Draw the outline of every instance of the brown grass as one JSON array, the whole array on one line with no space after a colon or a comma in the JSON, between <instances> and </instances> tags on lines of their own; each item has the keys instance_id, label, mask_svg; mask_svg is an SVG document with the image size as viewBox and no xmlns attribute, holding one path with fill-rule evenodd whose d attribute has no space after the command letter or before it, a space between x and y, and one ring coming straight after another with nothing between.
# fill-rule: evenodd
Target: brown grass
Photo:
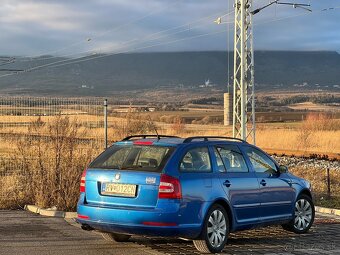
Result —
<instances>
[{"instance_id":1,"label":"brown grass","mask_svg":"<svg viewBox=\"0 0 340 255\"><path fill-rule=\"evenodd\" d=\"M170 128L170 131L174 133L174 134L183 133L185 132L185 125L182 118L179 116L177 116L173 121L173 123Z\"/></svg>"},{"instance_id":2,"label":"brown grass","mask_svg":"<svg viewBox=\"0 0 340 255\"><path fill-rule=\"evenodd\" d=\"M321 154L334 153L340 153L340 131L319 131L313 132L300 130L282 129L284 130L272 129L265 129L263 130L258 130L256 135L257 139L257 145L263 148L273 149L288 150L296 150L304 152L316 152Z\"/></svg>"},{"instance_id":3,"label":"brown grass","mask_svg":"<svg viewBox=\"0 0 340 255\"><path fill-rule=\"evenodd\" d=\"M331 116L324 113L309 113L306 118L302 123L301 128L302 130L319 131L336 131L340 130L340 119L336 119Z\"/></svg>"},{"instance_id":4,"label":"brown grass","mask_svg":"<svg viewBox=\"0 0 340 255\"><path fill-rule=\"evenodd\" d=\"M85 130L79 130L76 122L70 121L69 118L60 116L48 124L38 119L30 128L28 132L36 134L48 134L49 137L39 136L34 139L23 136L20 140L12 141L13 145L16 149L16 153L11 154L10 159L11 165L11 169L5 169L7 176L0 175L0 184L2 187L2 193L0 197L0 208L14 208L29 203L44 207L57 206L58 209L65 210L74 210L79 194L79 184L80 176L86 165L99 151L97 144L88 144L85 146L77 141L80 141L76 138L85 134Z\"/></svg>"},{"instance_id":5,"label":"brown grass","mask_svg":"<svg viewBox=\"0 0 340 255\"><path fill-rule=\"evenodd\" d=\"M295 175L305 179L311 182L312 187L316 205L327 207L340 209L340 172L336 170L330 170L331 190L331 195L332 196L328 197L327 192L327 177L326 170L322 170L319 168L309 168L308 170L301 168L296 167L289 170Z\"/></svg>"},{"instance_id":6,"label":"brown grass","mask_svg":"<svg viewBox=\"0 0 340 255\"><path fill-rule=\"evenodd\" d=\"M109 134L110 140L115 141L123 139L123 138L131 135L140 134L145 134L150 133L155 134L155 131L157 128L155 124L151 119L151 118L147 116L136 115L136 114L132 115L131 113L126 113L125 118L121 118L117 120L113 121L113 122L109 127Z\"/></svg>"}]
</instances>

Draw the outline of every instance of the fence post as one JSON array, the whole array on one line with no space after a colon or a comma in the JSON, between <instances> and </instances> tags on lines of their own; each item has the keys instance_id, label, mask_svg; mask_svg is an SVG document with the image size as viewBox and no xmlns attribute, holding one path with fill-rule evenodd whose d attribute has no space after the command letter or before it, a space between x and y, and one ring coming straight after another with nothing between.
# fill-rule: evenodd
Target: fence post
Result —
<instances>
[{"instance_id":1,"label":"fence post","mask_svg":"<svg viewBox=\"0 0 340 255\"><path fill-rule=\"evenodd\" d=\"M331 189L330 174L330 169L328 168L326 169L327 175L327 196L329 200L331 196Z\"/></svg>"},{"instance_id":2,"label":"fence post","mask_svg":"<svg viewBox=\"0 0 340 255\"><path fill-rule=\"evenodd\" d=\"M104 148L107 149L108 143L108 120L107 115L108 101L106 98L104 101Z\"/></svg>"}]
</instances>

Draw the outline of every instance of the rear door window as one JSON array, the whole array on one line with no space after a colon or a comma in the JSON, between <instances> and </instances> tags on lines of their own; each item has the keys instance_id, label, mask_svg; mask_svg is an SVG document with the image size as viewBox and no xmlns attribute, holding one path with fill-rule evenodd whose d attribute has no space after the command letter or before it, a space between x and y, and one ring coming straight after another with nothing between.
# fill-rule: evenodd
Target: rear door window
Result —
<instances>
[{"instance_id":1,"label":"rear door window","mask_svg":"<svg viewBox=\"0 0 340 255\"><path fill-rule=\"evenodd\" d=\"M220 156L220 158L223 163L224 167L223 169L221 166L221 162L219 164L219 159L217 162L219 169L220 172L223 172L223 170L227 172L247 172L249 171L244 158L241 152L237 146L231 145L225 145L221 146L216 146L215 149L215 153L216 157Z\"/></svg>"},{"instance_id":2,"label":"rear door window","mask_svg":"<svg viewBox=\"0 0 340 255\"><path fill-rule=\"evenodd\" d=\"M208 148L206 147L199 147L188 150L187 152L182 159L180 163L180 171L185 172L211 172L211 163Z\"/></svg>"},{"instance_id":3,"label":"rear door window","mask_svg":"<svg viewBox=\"0 0 340 255\"><path fill-rule=\"evenodd\" d=\"M125 146L115 145L110 148L102 154L96 159L93 162L90 166L90 168L109 169L129 170L144 171L160 172L165 165L174 150L173 147L149 146L145 146L129 145Z\"/></svg>"}]
</instances>

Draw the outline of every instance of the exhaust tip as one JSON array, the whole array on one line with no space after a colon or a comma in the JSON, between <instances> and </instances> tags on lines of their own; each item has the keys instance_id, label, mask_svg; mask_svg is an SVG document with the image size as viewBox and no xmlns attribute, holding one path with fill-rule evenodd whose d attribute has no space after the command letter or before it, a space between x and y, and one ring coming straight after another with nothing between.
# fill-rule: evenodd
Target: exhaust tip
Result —
<instances>
[{"instance_id":1,"label":"exhaust tip","mask_svg":"<svg viewBox=\"0 0 340 255\"><path fill-rule=\"evenodd\" d=\"M82 229L86 231L90 231L94 230L92 227L86 224L82 224L81 227Z\"/></svg>"}]
</instances>

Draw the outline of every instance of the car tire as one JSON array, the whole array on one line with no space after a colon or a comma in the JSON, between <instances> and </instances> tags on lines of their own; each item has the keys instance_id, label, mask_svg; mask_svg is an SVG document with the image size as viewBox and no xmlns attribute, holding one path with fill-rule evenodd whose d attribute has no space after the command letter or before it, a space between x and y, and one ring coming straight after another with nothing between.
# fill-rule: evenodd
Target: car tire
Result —
<instances>
[{"instance_id":1,"label":"car tire","mask_svg":"<svg viewBox=\"0 0 340 255\"><path fill-rule=\"evenodd\" d=\"M115 242L126 242L130 239L131 235L120 234L114 233L109 233L103 232L101 233L104 239L108 241Z\"/></svg>"},{"instance_id":2,"label":"car tire","mask_svg":"<svg viewBox=\"0 0 340 255\"><path fill-rule=\"evenodd\" d=\"M209 210L205 218L203 226L202 232L198 240L193 240L194 245L199 252L204 253L220 253L223 249L227 241L228 236L229 232L229 218L227 213L225 209L221 205L215 204Z\"/></svg>"},{"instance_id":3,"label":"car tire","mask_svg":"<svg viewBox=\"0 0 340 255\"><path fill-rule=\"evenodd\" d=\"M302 234L308 232L314 221L315 213L315 209L314 204L312 200L308 195L302 194L297 199L295 203L294 216L294 217L289 223L285 224L282 225L283 229L292 232L299 234Z\"/></svg>"}]
</instances>

